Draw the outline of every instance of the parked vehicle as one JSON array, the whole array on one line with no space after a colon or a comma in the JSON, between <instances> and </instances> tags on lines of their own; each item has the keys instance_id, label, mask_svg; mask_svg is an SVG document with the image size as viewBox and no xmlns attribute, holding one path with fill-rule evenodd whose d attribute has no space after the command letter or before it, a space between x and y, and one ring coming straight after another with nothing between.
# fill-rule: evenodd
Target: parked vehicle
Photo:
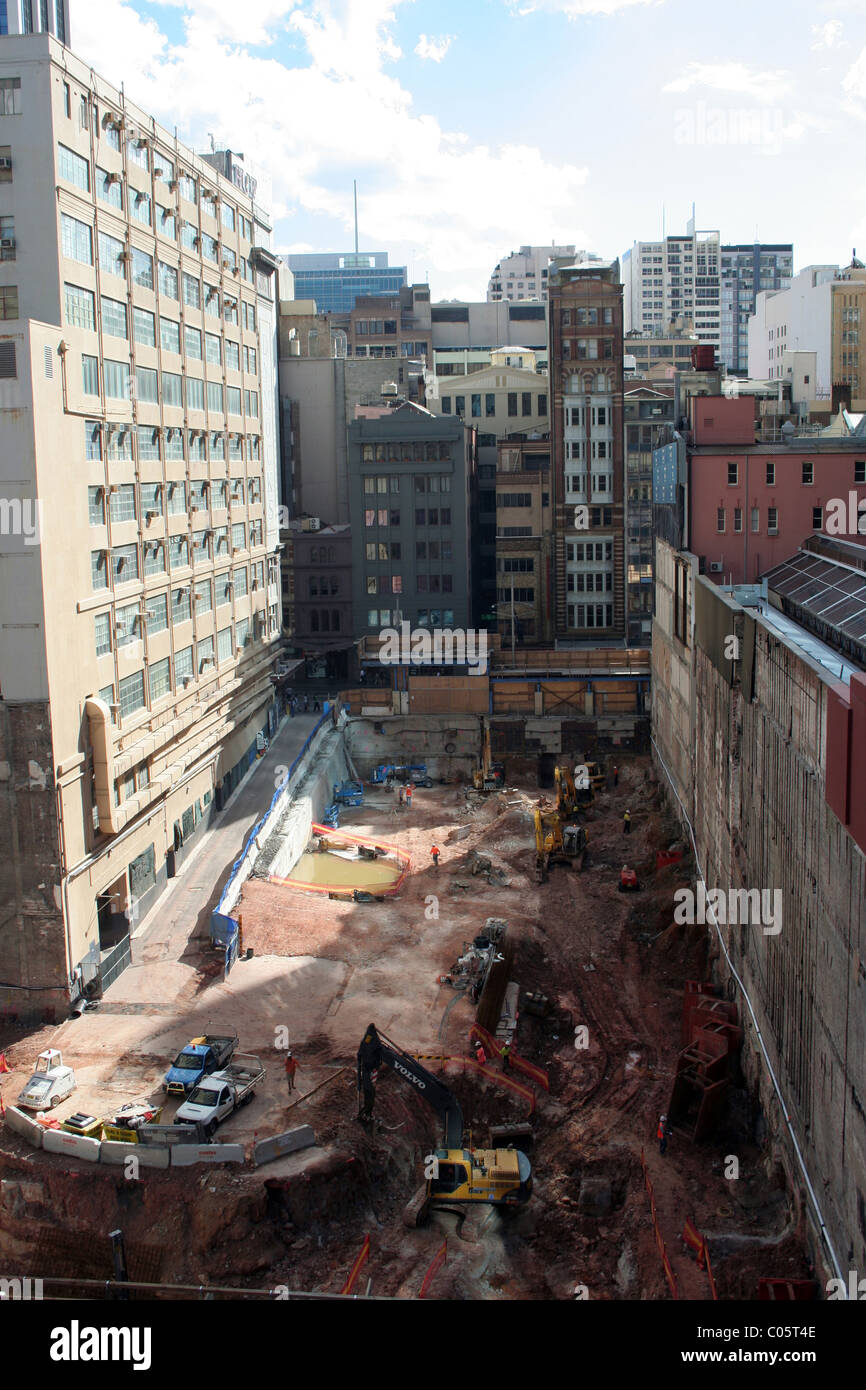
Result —
<instances>
[{"instance_id":1,"label":"parked vehicle","mask_svg":"<svg viewBox=\"0 0 866 1390\"><path fill-rule=\"evenodd\" d=\"M236 1035L206 1035L192 1039L175 1058L164 1079L163 1090L172 1095L188 1095L204 1077L218 1070L233 1056L239 1040Z\"/></svg>"},{"instance_id":2,"label":"parked vehicle","mask_svg":"<svg viewBox=\"0 0 866 1390\"><path fill-rule=\"evenodd\" d=\"M420 763L407 765L382 764L376 767L371 774L370 781L372 785L381 785L395 782L403 784L412 783L418 786L433 787L433 779L429 776L426 764Z\"/></svg>"},{"instance_id":3,"label":"parked vehicle","mask_svg":"<svg viewBox=\"0 0 866 1390\"><path fill-rule=\"evenodd\" d=\"M54 1049L50 1049L40 1053L33 1073L18 1097L16 1103L18 1107L35 1111L56 1107L60 1102L69 1096L76 1087L76 1082L73 1069L63 1064L61 1051Z\"/></svg>"},{"instance_id":4,"label":"parked vehicle","mask_svg":"<svg viewBox=\"0 0 866 1390\"><path fill-rule=\"evenodd\" d=\"M204 1078L184 1103L179 1107L174 1120L175 1125L200 1125L206 1137L210 1137L223 1120L252 1098L256 1088L265 1077L265 1069L258 1057L237 1053L230 1065Z\"/></svg>"}]
</instances>

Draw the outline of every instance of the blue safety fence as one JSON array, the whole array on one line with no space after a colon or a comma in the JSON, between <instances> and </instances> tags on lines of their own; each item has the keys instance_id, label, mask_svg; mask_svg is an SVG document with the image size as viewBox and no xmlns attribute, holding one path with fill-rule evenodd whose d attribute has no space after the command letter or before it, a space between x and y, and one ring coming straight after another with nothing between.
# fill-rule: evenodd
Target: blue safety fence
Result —
<instances>
[{"instance_id":1,"label":"blue safety fence","mask_svg":"<svg viewBox=\"0 0 866 1390\"><path fill-rule=\"evenodd\" d=\"M266 823L323 725L333 722L331 711L329 707L314 727L291 765L285 778L275 792L266 812L256 823L248 835L241 852L233 866L218 903L211 916L210 935L214 944L224 944L226 948L225 974L228 974L237 956L239 945L237 920L224 911L224 905L244 865L250 846ZM232 941L235 948L232 955Z\"/></svg>"}]
</instances>

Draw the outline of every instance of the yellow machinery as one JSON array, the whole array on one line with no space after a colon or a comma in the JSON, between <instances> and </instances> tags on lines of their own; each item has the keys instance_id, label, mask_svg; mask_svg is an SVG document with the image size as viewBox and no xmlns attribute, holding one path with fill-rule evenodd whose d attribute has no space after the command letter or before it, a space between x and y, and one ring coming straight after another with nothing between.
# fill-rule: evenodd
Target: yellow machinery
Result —
<instances>
[{"instance_id":1,"label":"yellow machinery","mask_svg":"<svg viewBox=\"0 0 866 1390\"><path fill-rule=\"evenodd\" d=\"M536 883L544 883L550 864L561 863L569 864L577 873L583 868L587 847L587 837L583 827L575 822L564 821L557 811L543 813L539 808L535 810L536 855L535 868Z\"/></svg>"},{"instance_id":2,"label":"yellow machinery","mask_svg":"<svg viewBox=\"0 0 866 1390\"><path fill-rule=\"evenodd\" d=\"M463 1115L457 1100L441 1080L423 1068L416 1058L401 1049L370 1024L357 1053L359 1117L364 1124L371 1122L375 1098L375 1080L381 1067L387 1066L413 1086L442 1119L444 1126L444 1146L433 1151L426 1160L425 1183L405 1209L404 1222L411 1226L421 1225L430 1206L485 1203L505 1207L511 1207L527 1202L532 1190L531 1166L527 1155L516 1149L470 1149L463 1146Z\"/></svg>"},{"instance_id":3,"label":"yellow machinery","mask_svg":"<svg viewBox=\"0 0 866 1390\"><path fill-rule=\"evenodd\" d=\"M481 763L473 772L473 785L476 790L482 792L492 792L504 790L504 764L492 760L489 722L482 716L481 722L482 728L482 740Z\"/></svg>"}]
</instances>

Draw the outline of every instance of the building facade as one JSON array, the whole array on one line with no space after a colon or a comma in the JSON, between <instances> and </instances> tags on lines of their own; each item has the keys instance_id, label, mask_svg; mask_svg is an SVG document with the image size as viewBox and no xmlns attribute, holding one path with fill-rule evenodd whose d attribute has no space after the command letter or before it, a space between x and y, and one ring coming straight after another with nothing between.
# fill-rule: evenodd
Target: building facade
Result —
<instances>
[{"instance_id":1,"label":"building facade","mask_svg":"<svg viewBox=\"0 0 866 1390\"><path fill-rule=\"evenodd\" d=\"M557 641L583 641L605 646L623 641L626 634L622 295L618 261L575 265L556 263L551 271L549 287L552 492L554 538L555 628Z\"/></svg>"},{"instance_id":2,"label":"building facade","mask_svg":"<svg viewBox=\"0 0 866 1390\"><path fill-rule=\"evenodd\" d=\"M0 47L0 82L16 81L19 109L0 115L0 144L10 151L0 206L15 222L14 256L0 263L5 319L0 325L0 419L3 492L38 507L39 540L7 533L0 619L3 741L11 779L4 784L3 830L31 819L27 799L51 803L35 831L3 845L4 891L17 926L0 939L0 978L23 987L0 991L0 1003L18 1012L35 1000L58 1007L129 962L129 935L251 760L259 733L277 725L271 675L280 636L274 326L267 213L48 35L4 39Z\"/></svg>"},{"instance_id":3,"label":"building facade","mask_svg":"<svg viewBox=\"0 0 866 1390\"><path fill-rule=\"evenodd\" d=\"M692 217L684 235L668 235L657 241L636 242L622 257L625 332L640 331L644 336L668 333L672 324L681 321L686 331L693 331L700 343L714 346L718 355L721 344L721 252L719 231L697 231Z\"/></svg>"},{"instance_id":4,"label":"building facade","mask_svg":"<svg viewBox=\"0 0 866 1390\"><path fill-rule=\"evenodd\" d=\"M748 326L748 375L759 379L780 380L786 377L786 353L799 350L817 352L814 400L818 401L836 399L857 411L866 410L866 364L861 357L861 333L866 322L866 269L855 256L847 267L809 266L795 276L788 290L762 292L757 295L755 312Z\"/></svg>"},{"instance_id":5,"label":"building facade","mask_svg":"<svg viewBox=\"0 0 866 1390\"><path fill-rule=\"evenodd\" d=\"M496 573L495 578L496 622L504 653L512 642L516 645L552 645L554 633L553 575L552 571L553 539L551 492L551 456L549 436L532 440L508 438L498 443L496 481Z\"/></svg>"},{"instance_id":6,"label":"building facade","mask_svg":"<svg viewBox=\"0 0 866 1390\"><path fill-rule=\"evenodd\" d=\"M577 252L573 245L523 246L517 251L502 259L493 270L488 285L487 299L491 302L505 301L542 300L547 297L547 282L551 259L564 258L572 262L586 257L586 252Z\"/></svg>"},{"instance_id":7,"label":"building facade","mask_svg":"<svg viewBox=\"0 0 866 1390\"><path fill-rule=\"evenodd\" d=\"M357 418L348 427L348 456L355 636L372 635L408 620L412 627L469 629L475 621L472 534L476 505L475 432L456 417L439 417L406 401L392 409L382 409L370 418Z\"/></svg>"},{"instance_id":8,"label":"building facade","mask_svg":"<svg viewBox=\"0 0 866 1390\"><path fill-rule=\"evenodd\" d=\"M866 437L843 437L821 434L798 438L792 428L784 443L755 443L753 398L692 397L688 438L689 474L689 548L716 583L753 583L792 552L813 532L857 539L860 522L859 503L866 499Z\"/></svg>"},{"instance_id":9,"label":"building facade","mask_svg":"<svg viewBox=\"0 0 866 1390\"><path fill-rule=\"evenodd\" d=\"M352 537L350 527L344 525L322 527L315 530L292 530L292 556L294 609L292 640L297 653L307 658L320 657L324 663L326 676L335 679L353 679L357 674L351 655L355 648L353 633Z\"/></svg>"},{"instance_id":10,"label":"building facade","mask_svg":"<svg viewBox=\"0 0 866 1390\"><path fill-rule=\"evenodd\" d=\"M507 344L520 344L535 354L535 371L546 371L548 347L547 308L545 303L503 303L455 302L433 304L431 312L432 327L433 367L437 379L451 375L464 376L488 366L493 353Z\"/></svg>"},{"instance_id":11,"label":"building facade","mask_svg":"<svg viewBox=\"0 0 866 1390\"><path fill-rule=\"evenodd\" d=\"M64 45L70 45L69 0L1 0L0 5L0 35L27 35L37 33L49 33Z\"/></svg>"},{"instance_id":12,"label":"building facade","mask_svg":"<svg viewBox=\"0 0 866 1390\"><path fill-rule=\"evenodd\" d=\"M624 402L626 481L626 562L627 640L629 646L651 646L654 579L653 476L653 452L666 440L673 422L675 409L674 385L634 380L625 383Z\"/></svg>"},{"instance_id":13,"label":"building facade","mask_svg":"<svg viewBox=\"0 0 866 1390\"><path fill-rule=\"evenodd\" d=\"M720 359L730 373L744 375L748 374L748 351L749 321L755 310L757 294L764 292L776 292L790 287L793 270L793 244L761 244L757 242L751 245L723 245L721 249L721 332Z\"/></svg>"},{"instance_id":14,"label":"building facade","mask_svg":"<svg viewBox=\"0 0 866 1390\"><path fill-rule=\"evenodd\" d=\"M352 253L291 253L280 258L293 274L295 281L295 292L297 300L314 300L320 313L350 313L357 297L363 295L397 295L407 283L406 267L389 267L387 252Z\"/></svg>"}]
</instances>

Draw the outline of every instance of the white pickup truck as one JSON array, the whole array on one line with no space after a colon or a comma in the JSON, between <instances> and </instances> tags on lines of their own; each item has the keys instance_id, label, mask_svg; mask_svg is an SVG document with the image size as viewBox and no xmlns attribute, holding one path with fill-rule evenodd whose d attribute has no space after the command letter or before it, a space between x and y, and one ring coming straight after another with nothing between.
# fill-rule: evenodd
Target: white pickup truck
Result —
<instances>
[{"instance_id":1,"label":"white pickup truck","mask_svg":"<svg viewBox=\"0 0 866 1390\"><path fill-rule=\"evenodd\" d=\"M252 1098L256 1087L265 1077L265 1069L259 1058L251 1055L236 1053L228 1066L203 1078L177 1111L174 1120L175 1125L198 1125L207 1138L211 1137L219 1123Z\"/></svg>"}]
</instances>

